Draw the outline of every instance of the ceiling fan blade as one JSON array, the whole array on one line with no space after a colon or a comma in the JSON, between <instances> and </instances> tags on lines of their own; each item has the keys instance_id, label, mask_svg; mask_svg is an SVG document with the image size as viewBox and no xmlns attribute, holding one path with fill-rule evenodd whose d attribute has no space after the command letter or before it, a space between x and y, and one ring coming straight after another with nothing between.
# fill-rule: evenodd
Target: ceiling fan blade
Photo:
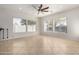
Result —
<instances>
[{"instance_id":1,"label":"ceiling fan blade","mask_svg":"<svg viewBox=\"0 0 79 59\"><path fill-rule=\"evenodd\" d=\"M43 5L41 4L39 7L38 11L40 11Z\"/></svg>"},{"instance_id":2,"label":"ceiling fan blade","mask_svg":"<svg viewBox=\"0 0 79 59\"><path fill-rule=\"evenodd\" d=\"M40 9L41 9L43 5L41 4L39 8Z\"/></svg>"},{"instance_id":3,"label":"ceiling fan blade","mask_svg":"<svg viewBox=\"0 0 79 59\"><path fill-rule=\"evenodd\" d=\"M41 9L41 11L48 9L50 7L46 7L46 8Z\"/></svg>"}]
</instances>

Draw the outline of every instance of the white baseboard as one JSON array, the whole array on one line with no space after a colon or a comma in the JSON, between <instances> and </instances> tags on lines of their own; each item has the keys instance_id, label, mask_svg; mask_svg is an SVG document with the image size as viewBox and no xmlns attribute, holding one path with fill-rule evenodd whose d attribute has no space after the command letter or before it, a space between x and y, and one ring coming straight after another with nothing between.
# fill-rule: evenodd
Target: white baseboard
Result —
<instances>
[{"instance_id":1,"label":"white baseboard","mask_svg":"<svg viewBox=\"0 0 79 59\"><path fill-rule=\"evenodd\" d=\"M33 33L35 34L31 33L33 34L21 36L11 37L7 39L8 38L4 39L1 39L0 41L10 40L19 38L26 37L35 36L40 34L36 33Z\"/></svg>"}]
</instances>

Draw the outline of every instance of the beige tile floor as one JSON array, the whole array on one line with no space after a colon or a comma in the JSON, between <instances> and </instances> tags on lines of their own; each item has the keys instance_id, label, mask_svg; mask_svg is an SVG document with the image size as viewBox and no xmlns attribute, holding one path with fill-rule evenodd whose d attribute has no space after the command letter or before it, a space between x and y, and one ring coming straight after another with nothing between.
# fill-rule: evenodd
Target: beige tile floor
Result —
<instances>
[{"instance_id":1,"label":"beige tile floor","mask_svg":"<svg viewBox=\"0 0 79 59\"><path fill-rule=\"evenodd\" d=\"M41 54L79 54L79 41L77 41L65 39L58 38L46 36L32 36L30 37L26 37L15 39L3 41L0 41L0 54L36 54L34 55L38 54L36 55Z\"/></svg>"}]
</instances>

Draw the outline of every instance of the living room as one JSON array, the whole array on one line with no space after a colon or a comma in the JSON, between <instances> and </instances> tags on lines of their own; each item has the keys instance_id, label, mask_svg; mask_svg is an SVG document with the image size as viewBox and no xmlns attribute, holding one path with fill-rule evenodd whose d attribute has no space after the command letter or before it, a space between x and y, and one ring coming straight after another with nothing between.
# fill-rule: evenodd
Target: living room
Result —
<instances>
[{"instance_id":1,"label":"living room","mask_svg":"<svg viewBox=\"0 0 79 59\"><path fill-rule=\"evenodd\" d=\"M79 22L79 15L78 17L79 13L79 5L77 4L10 4L12 5L8 4L1 4L0 7L0 44L1 42L0 47L0 54L78 54L79 52L79 46L78 48L79 42L79 26L78 28Z\"/></svg>"}]
</instances>

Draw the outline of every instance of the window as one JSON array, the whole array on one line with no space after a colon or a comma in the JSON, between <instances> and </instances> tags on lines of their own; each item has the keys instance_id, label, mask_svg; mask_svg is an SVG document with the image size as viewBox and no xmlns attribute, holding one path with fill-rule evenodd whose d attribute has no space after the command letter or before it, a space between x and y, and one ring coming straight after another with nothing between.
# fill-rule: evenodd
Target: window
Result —
<instances>
[{"instance_id":1,"label":"window","mask_svg":"<svg viewBox=\"0 0 79 59\"><path fill-rule=\"evenodd\" d=\"M28 22L27 27L27 32L35 32L36 30L36 22L31 20L28 20L27 24Z\"/></svg>"},{"instance_id":2,"label":"window","mask_svg":"<svg viewBox=\"0 0 79 59\"><path fill-rule=\"evenodd\" d=\"M26 32L26 20L21 18L13 18L13 32L15 33L22 32Z\"/></svg>"},{"instance_id":3,"label":"window","mask_svg":"<svg viewBox=\"0 0 79 59\"><path fill-rule=\"evenodd\" d=\"M62 32L67 33L67 18L65 17L58 17L54 20L44 20L43 24L44 22L44 32Z\"/></svg>"},{"instance_id":4,"label":"window","mask_svg":"<svg viewBox=\"0 0 79 59\"><path fill-rule=\"evenodd\" d=\"M44 32L49 32L53 31L53 22L51 20L47 21L48 20L44 21Z\"/></svg>"},{"instance_id":5,"label":"window","mask_svg":"<svg viewBox=\"0 0 79 59\"><path fill-rule=\"evenodd\" d=\"M14 33L25 32L35 32L36 30L36 21L28 20L20 18L13 18L13 31Z\"/></svg>"},{"instance_id":6,"label":"window","mask_svg":"<svg viewBox=\"0 0 79 59\"><path fill-rule=\"evenodd\" d=\"M59 17L61 18L57 18L55 21L55 31L58 32L63 32L67 33L67 24L66 17Z\"/></svg>"}]
</instances>

